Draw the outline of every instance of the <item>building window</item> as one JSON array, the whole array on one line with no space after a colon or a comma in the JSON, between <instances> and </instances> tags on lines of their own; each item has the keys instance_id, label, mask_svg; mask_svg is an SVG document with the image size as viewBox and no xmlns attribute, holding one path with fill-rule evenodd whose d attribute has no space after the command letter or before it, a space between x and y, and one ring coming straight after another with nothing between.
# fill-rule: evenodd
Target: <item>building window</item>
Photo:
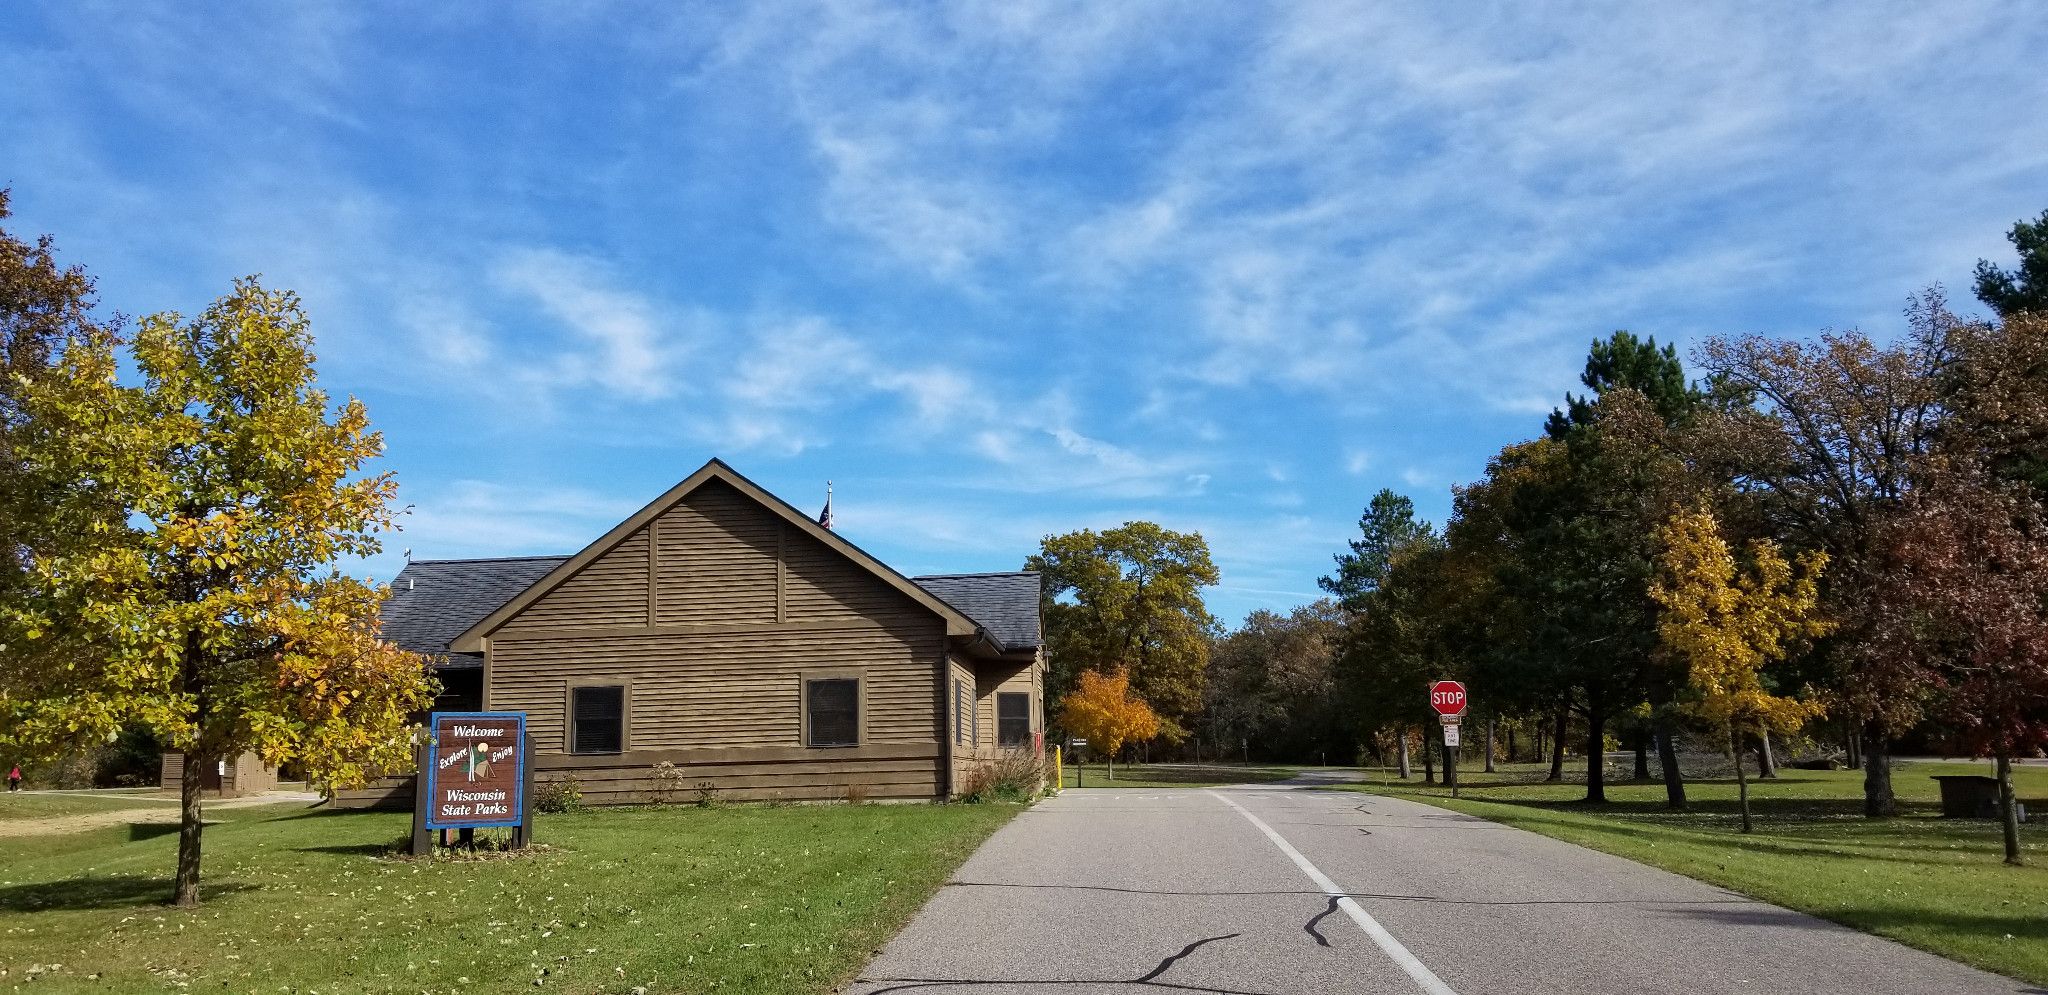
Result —
<instances>
[{"instance_id":1,"label":"building window","mask_svg":"<svg viewBox=\"0 0 2048 995\"><path fill-rule=\"evenodd\" d=\"M969 721L968 709L970 703L964 682L957 679L954 681L955 695L955 727L956 743L965 744L970 742L968 737Z\"/></svg>"},{"instance_id":2,"label":"building window","mask_svg":"<svg viewBox=\"0 0 2048 995\"><path fill-rule=\"evenodd\" d=\"M620 685L589 685L572 687L570 691L570 730L571 752L581 754L619 753L623 750L626 689Z\"/></svg>"},{"instance_id":3,"label":"building window","mask_svg":"<svg viewBox=\"0 0 2048 995\"><path fill-rule=\"evenodd\" d=\"M997 694L997 729L998 745L1007 748L1024 747L1031 740L1030 694L1020 692L1006 692Z\"/></svg>"},{"instance_id":4,"label":"building window","mask_svg":"<svg viewBox=\"0 0 2048 995\"><path fill-rule=\"evenodd\" d=\"M837 747L859 745L860 681L855 678L810 679L806 683L806 721L807 745L813 747Z\"/></svg>"}]
</instances>

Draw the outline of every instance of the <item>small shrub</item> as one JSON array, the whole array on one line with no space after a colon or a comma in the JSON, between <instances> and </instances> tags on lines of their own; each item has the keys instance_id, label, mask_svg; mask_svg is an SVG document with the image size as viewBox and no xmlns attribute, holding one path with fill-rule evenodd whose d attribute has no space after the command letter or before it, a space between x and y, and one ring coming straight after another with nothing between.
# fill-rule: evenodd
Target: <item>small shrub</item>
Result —
<instances>
[{"instance_id":1,"label":"small shrub","mask_svg":"<svg viewBox=\"0 0 2048 995\"><path fill-rule=\"evenodd\" d=\"M580 809L582 796L580 782L572 775L537 784L533 803L536 810L543 813L560 814L575 812Z\"/></svg>"},{"instance_id":2,"label":"small shrub","mask_svg":"<svg viewBox=\"0 0 2048 995\"><path fill-rule=\"evenodd\" d=\"M675 803L680 797L684 787L685 772L671 761L662 761L654 764L653 771L655 782L651 793L656 804L666 805Z\"/></svg>"},{"instance_id":3,"label":"small shrub","mask_svg":"<svg viewBox=\"0 0 2048 995\"><path fill-rule=\"evenodd\" d=\"M713 808L719 805L718 789L708 781L699 781L695 788L694 804L700 808Z\"/></svg>"},{"instance_id":4,"label":"small shrub","mask_svg":"<svg viewBox=\"0 0 2048 995\"><path fill-rule=\"evenodd\" d=\"M844 794L845 800L848 804L857 805L864 804L869 800L870 790L870 785L859 783L845 785Z\"/></svg>"},{"instance_id":5,"label":"small shrub","mask_svg":"<svg viewBox=\"0 0 2048 995\"><path fill-rule=\"evenodd\" d=\"M967 773L960 792L961 800L973 803L996 801L1026 801L1036 796L1046 783L1047 765L1044 758L1029 750L1006 750L991 759L979 762Z\"/></svg>"}]
</instances>

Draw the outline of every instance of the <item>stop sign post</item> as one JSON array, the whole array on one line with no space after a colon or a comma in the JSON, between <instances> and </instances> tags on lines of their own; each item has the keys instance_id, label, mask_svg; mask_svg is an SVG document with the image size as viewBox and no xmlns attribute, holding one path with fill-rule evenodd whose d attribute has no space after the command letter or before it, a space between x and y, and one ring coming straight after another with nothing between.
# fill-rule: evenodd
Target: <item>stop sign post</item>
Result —
<instances>
[{"instance_id":1,"label":"stop sign post","mask_svg":"<svg viewBox=\"0 0 2048 995\"><path fill-rule=\"evenodd\" d=\"M1444 728L1444 762L1446 778L1454 798L1458 796L1458 786L1455 749L1460 745L1459 724L1468 707L1468 695L1462 682L1451 680L1439 680L1432 684L1430 690L1430 702Z\"/></svg>"}]
</instances>

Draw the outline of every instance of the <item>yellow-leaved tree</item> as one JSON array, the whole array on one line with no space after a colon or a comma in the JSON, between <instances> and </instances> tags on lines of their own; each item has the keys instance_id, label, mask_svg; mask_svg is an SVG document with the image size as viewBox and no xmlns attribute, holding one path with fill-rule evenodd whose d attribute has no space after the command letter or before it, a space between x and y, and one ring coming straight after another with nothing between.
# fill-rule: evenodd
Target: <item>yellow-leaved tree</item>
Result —
<instances>
[{"instance_id":1,"label":"yellow-leaved tree","mask_svg":"<svg viewBox=\"0 0 2048 995\"><path fill-rule=\"evenodd\" d=\"M1808 551L1789 563L1773 541L1750 541L1746 569L1739 565L1712 512L1701 507L1672 516L1659 530L1660 554L1650 594L1662 609L1657 626L1663 652L1686 668L1695 699L1689 707L1696 716L1725 732L1737 773L1742 832L1752 831L1743 763L1742 737L1770 730L1790 734L1824 711L1817 701L1775 694L1765 682L1763 668L1801 640L1825 635L1833 626L1817 616L1818 579L1828 560L1824 553Z\"/></svg>"},{"instance_id":2,"label":"yellow-leaved tree","mask_svg":"<svg viewBox=\"0 0 2048 995\"><path fill-rule=\"evenodd\" d=\"M1159 720L1147 703L1132 691L1128 672L1120 668L1107 675L1093 670L1081 672L1075 689L1064 696L1060 703L1061 721L1066 729L1088 740L1091 747L1100 750L1105 760L1106 777L1113 779L1113 758L1126 744L1151 738L1159 732Z\"/></svg>"},{"instance_id":3,"label":"yellow-leaved tree","mask_svg":"<svg viewBox=\"0 0 2048 995\"><path fill-rule=\"evenodd\" d=\"M0 608L0 627L15 644L0 660L0 741L22 752L54 751L83 740L110 740L124 725L145 725L186 758L174 902L198 904L202 823L200 769L250 750L270 765L296 761L319 783L346 787L410 765L411 715L431 704L434 686L423 659L378 639L381 588L338 572L337 561L378 551L396 486L390 475L363 472L383 447L358 400L336 405L317 387L308 321L294 294L267 291L250 277L195 319L162 313L142 321L129 344L135 375L124 381L117 361L123 343L111 334L73 337L62 350L57 377L21 387L22 427L12 438L24 473L69 496L72 506L101 509L71 541L26 551L27 591ZM36 664L43 641L55 652Z\"/></svg>"}]
</instances>

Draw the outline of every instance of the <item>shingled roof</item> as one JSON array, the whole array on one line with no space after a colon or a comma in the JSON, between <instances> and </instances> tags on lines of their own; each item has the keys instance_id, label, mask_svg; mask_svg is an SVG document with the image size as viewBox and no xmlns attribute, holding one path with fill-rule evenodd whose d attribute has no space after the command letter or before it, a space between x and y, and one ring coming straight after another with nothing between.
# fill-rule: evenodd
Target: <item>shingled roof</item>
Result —
<instances>
[{"instance_id":1,"label":"shingled roof","mask_svg":"<svg viewBox=\"0 0 2048 995\"><path fill-rule=\"evenodd\" d=\"M405 650L447 657L446 668L461 669L482 666L481 654L450 654L449 642L534 583L568 557L560 555L507 558L411 561L397 576L382 611L384 637Z\"/></svg>"},{"instance_id":2,"label":"shingled roof","mask_svg":"<svg viewBox=\"0 0 2048 995\"><path fill-rule=\"evenodd\" d=\"M412 561L400 572L383 607L383 635L405 650L445 657L447 669L481 667L481 654L449 652L450 641L514 598L569 557L565 556L535 556L527 557ZM1034 572L943 575L911 578L915 584L973 620L1006 651L1024 651L1040 646L1039 611L1040 577Z\"/></svg>"},{"instance_id":3,"label":"shingled roof","mask_svg":"<svg viewBox=\"0 0 2048 995\"><path fill-rule=\"evenodd\" d=\"M1019 651L1036 648L1042 644L1040 621L1041 577L1036 571L938 575L912 577L914 583L970 617L1008 651Z\"/></svg>"}]
</instances>

